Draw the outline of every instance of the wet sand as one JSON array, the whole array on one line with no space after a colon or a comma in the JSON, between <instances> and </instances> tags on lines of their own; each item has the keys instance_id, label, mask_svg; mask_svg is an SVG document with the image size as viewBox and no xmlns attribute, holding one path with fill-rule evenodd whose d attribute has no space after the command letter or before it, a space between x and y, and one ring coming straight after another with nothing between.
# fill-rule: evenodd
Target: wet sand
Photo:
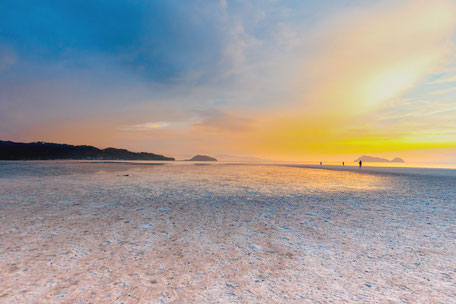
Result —
<instances>
[{"instance_id":1,"label":"wet sand","mask_svg":"<svg viewBox=\"0 0 456 304\"><path fill-rule=\"evenodd\" d=\"M340 171L278 166L213 164L205 166L179 165L144 166L124 163L11 162L0 164L0 303L453 303L456 295L456 175L374 172Z\"/></svg>"}]
</instances>

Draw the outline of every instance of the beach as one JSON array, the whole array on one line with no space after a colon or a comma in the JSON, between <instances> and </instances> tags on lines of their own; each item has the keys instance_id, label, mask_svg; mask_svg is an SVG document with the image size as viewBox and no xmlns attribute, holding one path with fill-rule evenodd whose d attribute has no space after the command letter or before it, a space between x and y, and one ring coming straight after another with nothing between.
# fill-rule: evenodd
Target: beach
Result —
<instances>
[{"instance_id":1,"label":"beach","mask_svg":"<svg viewBox=\"0 0 456 304\"><path fill-rule=\"evenodd\" d=\"M456 170L396 168L392 169L323 168L281 164L217 163L198 165L194 163L37 161L33 162L0 162L0 303L453 303L456 295Z\"/></svg>"}]
</instances>

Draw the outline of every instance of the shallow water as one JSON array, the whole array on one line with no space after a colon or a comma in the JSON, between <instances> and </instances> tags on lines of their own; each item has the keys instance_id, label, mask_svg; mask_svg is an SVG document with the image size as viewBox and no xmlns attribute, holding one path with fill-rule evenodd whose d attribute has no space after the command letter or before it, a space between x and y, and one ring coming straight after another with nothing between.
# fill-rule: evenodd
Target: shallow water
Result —
<instances>
[{"instance_id":1,"label":"shallow water","mask_svg":"<svg viewBox=\"0 0 456 304\"><path fill-rule=\"evenodd\" d=\"M456 297L456 170L368 169L362 171L351 168L318 168L263 164L221 164L195 165L191 163L149 164L82 162L0 162L0 303L13 303L336 303L451 303Z\"/></svg>"}]
</instances>

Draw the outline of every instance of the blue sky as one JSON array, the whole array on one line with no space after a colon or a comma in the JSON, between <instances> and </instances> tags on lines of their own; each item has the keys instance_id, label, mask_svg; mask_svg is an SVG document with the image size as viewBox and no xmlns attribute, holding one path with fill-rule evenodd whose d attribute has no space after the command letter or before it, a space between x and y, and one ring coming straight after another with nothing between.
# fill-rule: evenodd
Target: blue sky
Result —
<instances>
[{"instance_id":1,"label":"blue sky","mask_svg":"<svg viewBox=\"0 0 456 304\"><path fill-rule=\"evenodd\" d=\"M180 91L192 86L217 88L235 85L237 73L233 70L247 59L240 57L258 55L243 53L254 40L267 41L265 48L279 48L269 41L275 40L277 26L293 27L295 23L312 23L321 15L335 10L337 5L321 5L315 10L315 3L299 1L279 2L274 1L238 2L196 1L33 1L8 0L0 4L0 60L3 96L14 101L13 111L22 104L42 110L44 120L59 113L47 113L48 107L60 107L64 116L66 110L87 112L78 105L88 103L93 106L90 110L98 111L107 107L119 107L127 103L131 105L165 95L171 99L187 99L179 101L190 107L205 109L207 103L221 104L230 102L223 92L215 96L194 96L205 100L191 100L194 98L180 98ZM117 95L117 89L123 92L132 91L133 97L119 100L110 96ZM10 92L10 85L16 86L23 82L24 93ZM227 56L226 49L231 44L240 49ZM41 96L29 91L37 87L43 92ZM94 98L99 106L94 105Z\"/></svg>"},{"instance_id":2,"label":"blue sky","mask_svg":"<svg viewBox=\"0 0 456 304\"><path fill-rule=\"evenodd\" d=\"M278 26L310 26L322 16L332 13L341 7L355 6L361 1L332 1L325 4L315 1L230 1L228 6L225 2L209 1L70 1L42 1L4 0L0 5L0 39L5 57L9 49L17 60L16 64L24 63L38 65L46 72L51 65L57 65L69 73L80 70L111 66L152 82L167 83L177 82L190 74L197 74L196 81L204 83L220 73L223 68L224 50L237 26L242 25L242 34L263 41L270 41ZM30 72L23 65L25 76L30 76Z\"/></svg>"}]
</instances>

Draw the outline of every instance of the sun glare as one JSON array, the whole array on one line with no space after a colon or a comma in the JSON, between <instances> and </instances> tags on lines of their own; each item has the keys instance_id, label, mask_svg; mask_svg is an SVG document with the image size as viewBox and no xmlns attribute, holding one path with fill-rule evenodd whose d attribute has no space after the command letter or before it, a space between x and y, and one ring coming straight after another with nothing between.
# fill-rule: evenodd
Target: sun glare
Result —
<instances>
[{"instance_id":1,"label":"sun glare","mask_svg":"<svg viewBox=\"0 0 456 304\"><path fill-rule=\"evenodd\" d=\"M390 99L399 95L411 87L417 78L416 74L414 70L400 69L395 69L387 70L369 78L364 86L363 93L363 97L367 103L374 105L378 104L380 102Z\"/></svg>"}]
</instances>

